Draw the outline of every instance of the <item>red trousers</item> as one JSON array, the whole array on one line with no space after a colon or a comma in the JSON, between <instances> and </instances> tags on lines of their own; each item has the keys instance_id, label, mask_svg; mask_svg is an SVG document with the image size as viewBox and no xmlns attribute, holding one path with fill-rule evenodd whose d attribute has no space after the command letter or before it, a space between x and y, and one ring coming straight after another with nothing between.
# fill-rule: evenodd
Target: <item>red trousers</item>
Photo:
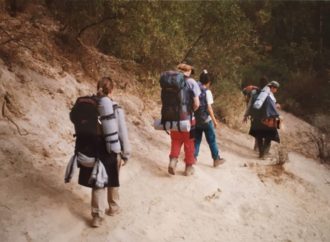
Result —
<instances>
[{"instance_id":1,"label":"red trousers","mask_svg":"<svg viewBox=\"0 0 330 242\"><path fill-rule=\"evenodd\" d=\"M182 144L184 144L184 148L185 156L184 160L186 164L187 165L191 165L195 163L194 152L194 139L190 138L190 133L188 132L171 131L171 151L169 157L172 158L178 158L181 150Z\"/></svg>"}]
</instances>

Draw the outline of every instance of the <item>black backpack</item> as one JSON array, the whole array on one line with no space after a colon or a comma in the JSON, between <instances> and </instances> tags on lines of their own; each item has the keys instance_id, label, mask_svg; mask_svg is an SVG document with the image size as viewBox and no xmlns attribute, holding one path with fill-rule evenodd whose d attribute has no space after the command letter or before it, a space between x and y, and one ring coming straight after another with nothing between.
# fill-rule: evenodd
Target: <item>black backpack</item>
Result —
<instances>
[{"instance_id":1,"label":"black backpack","mask_svg":"<svg viewBox=\"0 0 330 242\"><path fill-rule=\"evenodd\" d=\"M209 116L208 107L206 96L206 93L207 89L200 83L198 83L201 91L201 93L199 97L200 102L200 106L199 107L195 112L196 125L200 125L204 124L207 120Z\"/></svg>"},{"instance_id":2,"label":"black backpack","mask_svg":"<svg viewBox=\"0 0 330 242\"><path fill-rule=\"evenodd\" d=\"M70 119L74 125L76 141L75 146L75 153L80 152L88 156L97 158L99 154L100 126L99 122L98 103L98 98L95 96L84 96L78 98L75 103L70 113Z\"/></svg>"},{"instance_id":3,"label":"black backpack","mask_svg":"<svg viewBox=\"0 0 330 242\"><path fill-rule=\"evenodd\" d=\"M160 78L161 94L162 107L161 112L161 122L164 126L164 130L166 121L170 121L172 126L172 121L177 121L179 130L180 132L179 120L186 120L192 117L192 92L187 83L183 74L183 73L175 71L169 71L162 73Z\"/></svg>"}]
</instances>

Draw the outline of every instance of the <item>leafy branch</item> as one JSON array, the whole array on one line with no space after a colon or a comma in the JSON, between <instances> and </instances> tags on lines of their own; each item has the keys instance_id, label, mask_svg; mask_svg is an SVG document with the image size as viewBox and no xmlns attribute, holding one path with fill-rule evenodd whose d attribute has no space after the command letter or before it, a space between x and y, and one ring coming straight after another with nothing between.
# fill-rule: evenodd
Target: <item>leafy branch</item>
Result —
<instances>
[{"instance_id":1,"label":"leafy branch","mask_svg":"<svg viewBox=\"0 0 330 242\"><path fill-rule=\"evenodd\" d=\"M114 15L112 16L111 16L103 18L102 19L95 22L89 24L83 27L79 30L77 35L76 38L79 39L84 32L88 29L95 26L100 25L106 22L117 18L121 16L117 15Z\"/></svg>"}]
</instances>

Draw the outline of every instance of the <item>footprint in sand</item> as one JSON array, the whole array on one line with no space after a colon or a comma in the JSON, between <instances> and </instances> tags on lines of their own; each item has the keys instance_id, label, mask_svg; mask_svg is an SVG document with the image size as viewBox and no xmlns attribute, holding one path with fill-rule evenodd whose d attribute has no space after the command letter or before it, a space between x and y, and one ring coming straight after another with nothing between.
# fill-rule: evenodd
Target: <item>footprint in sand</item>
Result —
<instances>
[{"instance_id":1,"label":"footprint in sand","mask_svg":"<svg viewBox=\"0 0 330 242\"><path fill-rule=\"evenodd\" d=\"M217 191L214 192L210 195L205 196L204 199L207 201L211 201L215 199L218 199L221 192L222 192L220 188L217 188Z\"/></svg>"}]
</instances>

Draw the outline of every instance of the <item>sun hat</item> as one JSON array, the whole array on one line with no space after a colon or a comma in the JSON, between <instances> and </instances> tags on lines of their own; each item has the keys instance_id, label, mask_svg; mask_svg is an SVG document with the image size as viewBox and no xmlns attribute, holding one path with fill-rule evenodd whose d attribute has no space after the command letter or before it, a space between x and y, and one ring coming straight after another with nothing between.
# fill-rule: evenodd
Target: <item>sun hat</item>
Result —
<instances>
[{"instance_id":1,"label":"sun hat","mask_svg":"<svg viewBox=\"0 0 330 242\"><path fill-rule=\"evenodd\" d=\"M184 71L191 71L191 75L195 74L194 73L194 68L191 60L189 59L184 59L177 67L179 70Z\"/></svg>"},{"instance_id":2,"label":"sun hat","mask_svg":"<svg viewBox=\"0 0 330 242\"><path fill-rule=\"evenodd\" d=\"M278 88L280 87L280 84L276 81L271 81L268 85L268 86Z\"/></svg>"}]
</instances>

